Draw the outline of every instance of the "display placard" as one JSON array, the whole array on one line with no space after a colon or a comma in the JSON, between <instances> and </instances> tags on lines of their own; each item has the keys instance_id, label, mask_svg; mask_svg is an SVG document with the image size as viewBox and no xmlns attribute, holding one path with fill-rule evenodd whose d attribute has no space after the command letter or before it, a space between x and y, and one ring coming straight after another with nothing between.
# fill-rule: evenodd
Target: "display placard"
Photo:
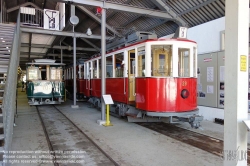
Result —
<instances>
[{"instance_id":1,"label":"display placard","mask_svg":"<svg viewBox=\"0 0 250 166\"><path fill-rule=\"evenodd\" d=\"M113 100L112 99L111 95L104 95L102 96L105 104L114 104Z\"/></svg>"}]
</instances>

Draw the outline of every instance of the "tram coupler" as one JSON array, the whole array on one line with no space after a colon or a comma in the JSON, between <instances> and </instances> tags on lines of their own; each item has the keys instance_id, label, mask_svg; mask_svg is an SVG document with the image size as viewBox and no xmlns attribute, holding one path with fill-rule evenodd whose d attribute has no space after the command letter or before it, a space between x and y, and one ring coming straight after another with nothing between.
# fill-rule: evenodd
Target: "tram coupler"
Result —
<instances>
[{"instance_id":1,"label":"tram coupler","mask_svg":"<svg viewBox=\"0 0 250 166\"><path fill-rule=\"evenodd\" d=\"M192 115L194 116L184 117L178 117L179 120L184 122L188 122L191 126L193 128L197 129L201 126L200 123L203 119L203 116L197 115Z\"/></svg>"}]
</instances>

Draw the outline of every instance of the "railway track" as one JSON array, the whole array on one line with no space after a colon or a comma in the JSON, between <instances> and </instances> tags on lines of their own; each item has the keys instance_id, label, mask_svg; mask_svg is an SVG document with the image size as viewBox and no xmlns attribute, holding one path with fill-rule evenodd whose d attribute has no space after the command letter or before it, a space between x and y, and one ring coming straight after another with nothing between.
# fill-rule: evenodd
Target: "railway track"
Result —
<instances>
[{"instance_id":1,"label":"railway track","mask_svg":"<svg viewBox=\"0 0 250 166\"><path fill-rule=\"evenodd\" d=\"M50 106L36 106L45 134L46 138L48 142L52 163L56 166L61 165L85 165L83 166L92 165L105 165L112 166L110 165L119 166L116 162L92 140L73 122L62 113L59 109L54 106L50 105Z\"/></svg>"},{"instance_id":2,"label":"railway track","mask_svg":"<svg viewBox=\"0 0 250 166\"><path fill-rule=\"evenodd\" d=\"M179 141L190 145L221 157L223 160L223 141L209 136L198 133L188 130L175 126L174 125L161 122L157 122L155 123L135 123L137 124L167 136ZM250 163L250 151L248 148L247 154L248 166Z\"/></svg>"}]
</instances>

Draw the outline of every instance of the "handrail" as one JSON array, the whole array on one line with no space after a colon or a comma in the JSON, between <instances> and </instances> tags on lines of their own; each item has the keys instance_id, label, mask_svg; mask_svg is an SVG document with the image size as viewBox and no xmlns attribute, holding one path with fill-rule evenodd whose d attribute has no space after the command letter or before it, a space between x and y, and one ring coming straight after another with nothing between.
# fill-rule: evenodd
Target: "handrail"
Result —
<instances>
[{"instance_id":1,"label":"handrail","mask_svg":"<svg viewBox=\"0 0 250 166\"><path fill-rule=\"evenodd\" d=\"M2 109L3 111L4 132L5 139L4 150L8 152L11 148L14 120L15 109L16 95L16 90L12 89L16 89L17 77L17 69L19 64L20 46L20 12L19 10L16 27L14 34L10 55L9 65L7 73L7 80L6 80L4 96Z\"/></svg>"},{"instance_id":2,"label":"handrail","mask_svg":"<svg viewBox=\"0 0 250 166\"><path fill-rule=\"evenodd\" d=\"M135 64L133 67L133 96L136 96L135 89Z\"/></svg>"}]
</instances>

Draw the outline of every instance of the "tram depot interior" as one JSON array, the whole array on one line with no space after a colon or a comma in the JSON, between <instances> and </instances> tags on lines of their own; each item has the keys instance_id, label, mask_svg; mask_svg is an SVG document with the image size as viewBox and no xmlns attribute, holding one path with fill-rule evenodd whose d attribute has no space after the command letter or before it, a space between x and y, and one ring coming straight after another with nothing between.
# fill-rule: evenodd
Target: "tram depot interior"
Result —
<instances>
[{"instance_id":1,"label":"tram depot interior","mask_svg":"<svg viewBox=\"0 0 250 166\"><path fill-rule=\"evenodd\" d=\"M0 165L137 165L189 165L248 165L247 151L250 140L249 133L250 92L245 87L250 86L247 53L249 45L245 47L242 41L250 41L243 35L233 30L242 28L249 19L249 2L226 2L226 0L111 0L94 0L0 0L0 103L1 107L0 118ZM235 50L240 50L240 60L237 72L230 68L231 75L236 78L225 84L229 70L225 64L227 56L236 62L227 51L229 42L225 39L225 30L229 24L235 26L228 38L238 34L239 41L235 41ZM238 4L237 12L231 12L240 15L245 10L246 17L239 20L229 19L224 14ZM242 152L237 159L224 154L230 150ZM233 108L238 111L230 116L226 111ZM225 91L229 94L242 94L240 95L230 95L230 99L226 99ZM233 122L228 122L226 117Z\"/></svg>"}]
</instances>

